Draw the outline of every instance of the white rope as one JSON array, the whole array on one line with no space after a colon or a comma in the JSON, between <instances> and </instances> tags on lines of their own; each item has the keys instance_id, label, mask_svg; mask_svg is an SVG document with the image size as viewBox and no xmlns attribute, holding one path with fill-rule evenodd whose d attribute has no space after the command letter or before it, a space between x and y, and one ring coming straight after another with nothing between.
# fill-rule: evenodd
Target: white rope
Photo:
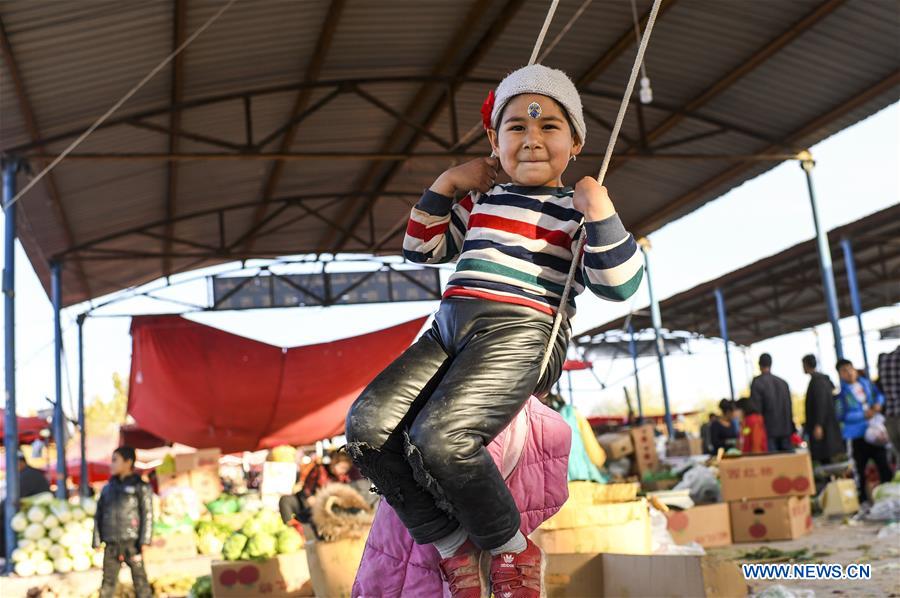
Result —
<instances>
[{"instance_id":1,"label":"white rope","mask_svg":"<svg viewBox=\"0 0 900 598\"><path fill-rule=\"evenodd\" d=\"M607 147L597 179L601 186L604 181L613 152L634 88L661 2L661 0L654 0L645 30L642 37L615 123L612 129ZM553 346L565 315L569 296L577 267L581 261L580 257L586 238L586 233L581 235L573 253L573 257L555 318L551 334L543 358L539 378L543 376L552 355Z\"/></svg>"},{"instance_id":2,"label":"white rope","mask_svg":"<svg viewBox=\"0 0 900 598\"><path fill-rule=\"evenodd\" d=\"M229 0L226 4L152 70L105 113L101 116L35 177L8 203L6 207L11 207L75 149L91 134L152 78L164 68L191 43L220 17L233 4L238 0Z\"/></svg>"},{"instance_id":3,"label":"white rope","mask_svg":"<svg viewBox=\"0 0 900 598\"><path fill-rule=\"evenodd\" d=\"M561 30L547 46L536 61L539 63L543 63L547 56L559 43L592 2L594 0L585 0Z\"/></svg>"},{"instance_id":4,"label":"white rope","mask_svg":"<svg viewBox=\"0 0 900 598\"><path fill-rule=\"evenodd\" d=\"M552 0L551 5L546 16L540 32L535 44L530 58L528 64L529 66L534 64L537 59L539 52L554 15L559 4L559 0Z\"/></svg>"}]
</instances>

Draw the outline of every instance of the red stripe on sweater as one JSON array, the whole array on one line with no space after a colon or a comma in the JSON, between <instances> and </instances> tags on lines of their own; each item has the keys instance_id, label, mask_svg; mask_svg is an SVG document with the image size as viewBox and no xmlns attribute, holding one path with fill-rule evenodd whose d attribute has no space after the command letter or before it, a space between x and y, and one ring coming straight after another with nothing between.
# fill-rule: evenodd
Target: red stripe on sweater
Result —
<instances>
[{"instance_id":1,"label":"red stripe on sweater","mask_svg":"<svg viewBox=\"0 0 900 598\"><path fill-rule=\"evenodd\" d=\"M572 238L563 231L546 229L530 223L506 218L489 214L475 213L470 216L468 223L468 228L485 228L517 234L524 237L537 240L544 240L548 243L562 248L571 249Z\"/></svg>"},{"instance_id":2,"label":"red stripe on sweater","mask_svg":"<svg viewBox=\"0 0 900 598\"><path fill-rule=\"evenodd\" d=\"M523 297L510 296L494 294L488 291L471 289L462 287L450 287L443 293L443 298L456 296L477 298L500 302L520 305L533 308L546 314L553 315L554 311L548 306L542 303L533 301Z\"/></svg>"},{"instance_id":3,"label":"red stripe on sweater","mask_svg":"<svg viewBox=\"0 0 900 598\"><path fill-rule=\"evenodd\" d=\"M444 222L432 225L430 227L420 223L410 218L408 222L407 231L406 231L409 236L419 239L426 243L436 236L443 235L447 228L449 222Z\"/></svg>"},{"instance_id":4,"label":"red stripe on sweater","mask_svg":"<svg viewBox=\"0 0 900 598\"><path fill-rule=\"evenodd\" d=\"M459 201L459 205L467 211L471 213L473 206L473 202L471 194L465 196L462 200Z\"/></svg>"}]
</instances>

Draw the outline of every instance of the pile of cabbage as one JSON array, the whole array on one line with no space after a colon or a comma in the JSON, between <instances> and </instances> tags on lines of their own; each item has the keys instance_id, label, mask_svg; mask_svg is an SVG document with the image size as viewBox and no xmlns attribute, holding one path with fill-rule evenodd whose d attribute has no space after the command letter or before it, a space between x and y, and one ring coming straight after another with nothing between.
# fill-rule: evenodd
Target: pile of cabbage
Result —
<instances>
[{"instance_id":1,"label":"pile of cabbage","mask_svg":"<svg viewBox=\"0 0 900 598\"><path fill-rule=\"evenodd\" d=\"M101 568L103 553L92 548L94 521L93 517L96 511L96 502L89 498L74 498L71 502L54 498L49 492L22 499L22 510L12 518L12 527L18 538L17 545L10 556L16 574L23 577L89 570L92 566Z\"/></svg>"},{"instance_id":2,"label":"pile of cabbage","mask_svg":"<svg viewBox=\"0 0 900 598\"><path fill-rule=\"evenodd\" d=\"M233 533L226 539L222 548L222 554L225 560L262 560L271 558L278 554L287 554L297 552L303 548L303 538L297 530L284 524L279 513L264 508L248 519L239 530Z\"/></svg>"}]
</instances>

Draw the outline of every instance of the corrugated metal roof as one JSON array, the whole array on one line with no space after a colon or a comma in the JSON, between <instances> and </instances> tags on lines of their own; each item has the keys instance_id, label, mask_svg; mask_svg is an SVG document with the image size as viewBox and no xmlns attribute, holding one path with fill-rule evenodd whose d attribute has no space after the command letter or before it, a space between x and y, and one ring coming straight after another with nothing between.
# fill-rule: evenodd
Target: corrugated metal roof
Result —
<instances>
[{"instance_id":1,"label":"corrugated metal roof","mask_svg":"<svg viewBox=\"0 0 900 598\"><path fill-rule=\"evenodd\" d=\"M669 330L687 331L709 337L719 337L720 332L713 290L719 288L727 298L729 339L744 345L818 325L828 320L821 282L816 239L811 239L718 278L677 294L660 302L660 310L664 315L663 325ZM893 206L828 232L840 311L845 314L852 313L845 263L840 243L843 238L849 238L852 244L862 309L866 311L900 303L900 246L889 242L900 238L900 206ZM627 328L626 316L579 334L576 342L590 344L599 335ZM630 323L636 331L652 327L648 306L631 315Z\"/></svg>"},{"instance_id":2,"label":"corrugated metal roof","mask_svg":"<svg viewBox=\"0 0 900 598\"><path fill-rule=\"evenodd\" d=\"M262 148L248 148L244 101L248 98L254 144L285 125L299 96L307 95L305 110L346 82L341 94L298 124L289 153L443 152L446 148L354 93L352 83L413 123L423 123L435 108L429 131L448 143L453 136L445 90L454 86L460 133L479 122L483 96L505 73L526 62L550 0L498 0L276 1L239 0L186 50L182 58L180 131L221 140L225 145L178 137L179 154L278 152L282 137L278 135ZM451 162L446 156L406 161L334 158L286 161L276 177L271 159L161 161L65 160L53 173L67 225L62 221L46 185L38 185L20 204L22 244L48 287L46 260L65 258L64 303L69 304L161 276L170 171L176 174L170 261L175 270L246 256L327 251L398 252L405 215L418 192ZM898 100L898 24L895 4L876 0L801 0L767 3L666 0L646 57L656 102L641 108L651 147L723 128L723 132L659 152L742 155L806 147ZM9 0L0 7L0 15L40 137L62 136L42 148L34 147L11 78L0 84L0 147L29 155L58 152L172 50L176 3L60 3L41 0ZM772 166L775 162L615 159L607 180L626 223L644 235ZM613 121L635 49L629 0L594 1L545 60L584 84L584 104L602 119ZM173 62L113 116L114 125L96 131L75 153L167 154L169 143L169 127ZM187 2L184 30L188 36L222 7L221 2ZM636 106L631 106L616 153L633 151L641 136ZM586 153L601 154L609 133L590 117ZM546 39L552 40L582 3L562 2ZM596 173L600 160L585 158L570 166L566 181ZM137 252L130 260L100 261L100 251L81 248ZM319 56L319 83L305 92L303 76ZM331 10L342 7L332 39L322 37ZM684 107L719 83L722 89L686 112ZM270 178L277 181L265 210L258 207ZM681 119L664 133L655 130L675 114ZM124 117L143 115L143 128L123 122ZM638 13L645 15L651 0L637 0ZM762 50L766 56L751 68L745 65ZM470 151L487 152L483 138ZM252 245L242 242L259 227ZM371 223L365 209L374 205Z\"/></svg>"}]
</instances>

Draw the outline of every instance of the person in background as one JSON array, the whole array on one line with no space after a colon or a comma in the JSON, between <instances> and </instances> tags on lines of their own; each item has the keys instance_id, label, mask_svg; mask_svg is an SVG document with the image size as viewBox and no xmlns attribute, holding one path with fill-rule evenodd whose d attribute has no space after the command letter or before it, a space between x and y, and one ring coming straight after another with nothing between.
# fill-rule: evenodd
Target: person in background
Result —
<instances>
[{"instance_id":1,"label":"person in background","mask_svg":"<svg viewBox=\"0 0 900 598\"><path fill-rule=\"evenodd\" d=\"M852 456L856 467L859 499L860 504L866 501L865 482L865 468L870 459L876 464L881 484L890 481L891 474L887 461L887 447L871 443L866 438L866 430L869 425L869 420L881 412L884 402L884 397L875 385L868 379L860 375L850 360L840 359L836 366L841 382L841 391L836 403L837 417L843 424L843 437L851 443Z\"/></svg>"},{"instance_id":2,"label":"person in background","mask_svg":"<svg viewBox=\"0 0 900 598\"><path fill-rule=\"evenodd\" d=\"M29 465L23 452L20 449L17 453L17 459L19 483L19 497L23 498L50 491L50 484L42 471ZM0 554L6 556L5 534L0 533ZM4 512L6 499L0 502L0 513Z\"/></svg>"},{"instance_id":3,"label":"person in background","mask_svg":"<svg viewBox=\"0 0 900 598\"><path fill-rule=\"evenodd\" d=\"M743 453L749 454L756 453L766 453L768 450L768 440L763 418L759 413L756 404L747 397L743 397L737 401L737 409L741 414L741 421L742 421L739 447Z\"/></svg>"},{"instance_id":4,"label":"person in background","mask_svg":"<svg viewBox=\"0 0 900 598\"><path fill-rule=\"evenodd\" d=\"M891 352L879 355L878 362L879 379L878 383L885 399L883 412L885 419L885 423L891 442L897 463L900 464L900 345Z\"/></svg>"},{"instance_id":5,"label":"person in background","mask_svg":"<svg viewBox=\"0 0 900 598\"><path fill-rule=\"evenodd\" d=\"M845 450L835 410L834 386L830 378L817 370L817 361L814 355L809 354L802 358L803 371L810 376L805 402L805 431L808 438L810 455L812 459L822 464L830 464L833 458Z\"/></svg>"},{"instance_id":6,"label":"person in background","mask_svg":"<svg viewBox=\"0 0 900 598\"><path fill-rule=\"evenodd\" d=\"M706 454L714 454L715 450L713 448L710 434L711 426L719 417L714 413L710 413L709 416L708 421L703 423L700 427L700 437L703 444L703 452Z\"/></svg>"},{"instance_id":7,"label":"person in background","mask_svg":"<svg viewBox=\"0 0 900 598\"><path fill-rule=\"evenodd\" d=\"M763 419L768 439L768 448L769 452L784 451L789 452L793 450L790 438L794 431L794 427L791 397L788 385L784 380L771 373L772 357L767 353L763 353L759 359L760 375L754 378L751 384L751 393L750 400L759 411Z\"/></svg>"},{"instance_id":8,"label":"person in background","mask_svg":"<svg viewBox=\"0 0 900 598\"><path fill-rule=\"evenodd\" d=\"M110 470L111 478L101 492L95 516L93 545L95 549L105 542L102 583L99 598L112 598L115 594L118 577L122 562L130 568L136 596L140 598L150 598L153 594L142 562L142 549L151 542L153 522L152 493L150 487L134 470L135 450L127 446L121 446L113 452Z\"/></svg>"},{"instance_id":9,"label":"person in background","mask_svg":"<svg viewBox=\"0 0 900 598\"><path fill-rule=\"evenodd\" d=\"M297 525L291 522L308 523L311 516L311 508L315 500L314 495L318 490L331 483L339 483L350 484L354 479L353 464L348 454L342 451L336 451L329 456L327 463L319 463L314 466L300 484L300 488L293 494L282 496L279 501L279 509L283 520L286 524Z\"/></svg>"},{"instance_id":10,"label":"person in background","mask_svg":"<svg viewBox=\"0 0 900 598\"><path fill-rule=\"evenodd\" d=\"M724 399L718 404L722 414L710 423L710 440L713 455L720 449L726 450L737 447L738 436L735 432L732 421L734 410L734 406L731 401Z\"/></svg>"}]
</instances>

